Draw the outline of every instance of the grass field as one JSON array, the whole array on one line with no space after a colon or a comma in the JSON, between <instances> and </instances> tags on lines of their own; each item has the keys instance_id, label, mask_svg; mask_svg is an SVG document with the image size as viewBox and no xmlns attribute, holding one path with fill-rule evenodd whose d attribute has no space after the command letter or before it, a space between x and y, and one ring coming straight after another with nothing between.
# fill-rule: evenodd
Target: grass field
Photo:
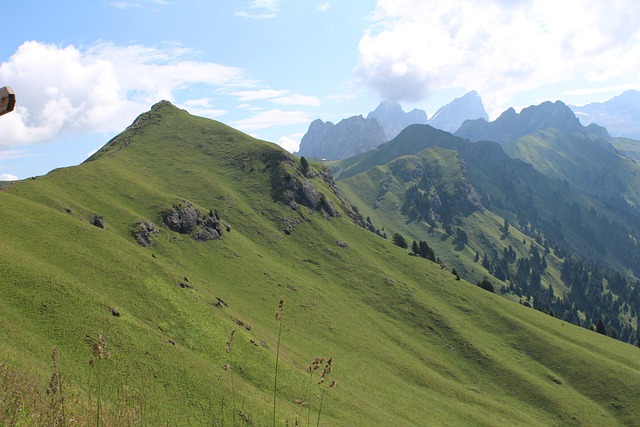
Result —
<instances>
[{"instance_id":1,"label":"grass field","mask_svg":"<svg viewBox=\"0 0 640 427\"><path fill-rule=\"evenodd\" d=\"M299 418L307 426L306 407L299 407L296 398L310 402L310 422L315 425L323 386L313 381L309 397L304 398L310 381L307 366L319 355L333 358L332 374L338 385L324 391L320 425L632 425L640 418L640 357L639 349L565 323L477 288L424 260L359 227L345 215L336 218L300 205L295 211L273 199L273 168L284 163L295 179L304 179L278 146L256 140L216 122L191 116L169 104L160 104L87 163L16 184L0 192L0 357L15 392L22 383L28 396L40 393L42 405L24 403L16 418L24 423L47 408L46 388L52 372L51 352L56 347L60 372L68 399L66 419L95 420L98 382L104 404L103 419L114 424L181 425L271 425L273 421L273 387L279 324L274 317L281 296L285 299L276 396L276 425ZM199 242L163 226L161 213L186 200L205 212L215 209L231 229L218 240ZM131 235L143 218L153 222L160 233L152 235L153 247L140 247ZM318 174L309 181L344 213L345 208ZM98 364L92 346L103 333L111 358ZM17 399L0 402L0 421L8 423L9 404ZM88 223L91 214L104 217L105 230ZM230 353L225 349L234 328L236 332ZM283 224L295 224L286 234Z\"/></svg>"}]
</instances>

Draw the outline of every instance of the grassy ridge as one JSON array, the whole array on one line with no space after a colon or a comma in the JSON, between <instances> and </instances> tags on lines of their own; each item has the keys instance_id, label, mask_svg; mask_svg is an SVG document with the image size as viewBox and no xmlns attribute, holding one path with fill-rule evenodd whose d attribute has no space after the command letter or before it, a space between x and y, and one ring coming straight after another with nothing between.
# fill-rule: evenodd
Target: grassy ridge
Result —
<instances>
[{"instance_id":1,"label":"grassy ridge","mask_svg":"<svg viewBox=\"0 0 640 427\"><path fill-rule=\"evenodd\" d=\"M0 194L0 310L0 360L44 383L48 376L51 347L59 348L63 375L81 396L90 388L90 340L104 331L112 356L105 368L108 403L117 401L116 391L124 385L144 393L146 422L191 425L223 420L231 426L231 393L229 375L221 367L232 358L237 406L252 416L253 425L270 425L277 326L274 315L280 295L286 300L278 385L278 423L300 411L294 400L303 396L307 381L306 367L317 354L334 357L334 376L340 384L325 395L322 425L418 425L422 424L475 425L548 425L580 422L596 425L631 424L640 414L635 404L640 397L640 362L637 349L561 322L453 279L451 274L358 227L345 216L333 219L299 205L297 212L273 200L272 170L287 156L275 145L258 141L218 123L193 116L163 103L85 164L14 185ZM216 209L233 230L220 240L200 243L162 226L161 212L186 199L203 210ZM141 248L130 235L140 219L150 219L162 232L154 237L155 247ZM316 176L312 183L339 207L327 184ZM103 215L107 229L96 228L86 221L91 214ZM238 328L231 357L224 349L232 328ZM282 231L286 221L300 221L289 235ZM179 287L187 278L193 289ZM216 307L220 297L229 307Z\"/></svg>"}]
</instances>

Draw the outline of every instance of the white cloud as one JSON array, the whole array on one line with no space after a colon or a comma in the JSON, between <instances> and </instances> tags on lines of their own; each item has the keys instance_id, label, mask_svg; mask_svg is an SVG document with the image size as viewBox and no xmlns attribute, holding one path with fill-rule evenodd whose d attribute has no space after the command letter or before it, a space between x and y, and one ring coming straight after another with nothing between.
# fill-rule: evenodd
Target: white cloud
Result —
<instances>
[{"instance_id":1,"label":"white cloud","mask_svg":"<svg viewBox=\"0 0 640 427\"><path fill-rule=\"evenodd\" d=\"M317 97L298 94L292 94L292 95L275 98L271 100L273 102L277 104L286 105L297 105L314 106L318 106L322 103Z\"/></svg>"},{"instance_id":2,"label":"white cloud","mask_svg":"<svg viewBox=\"0 0 640 427\"><path fill-rule=\"evenodd\" d=\"M630 76L630 80L639 80L640 48L640 10L636 0L620 0L612 3L595 0L524 0L509 2L502 0L463 0L454 2L413 0L379 0L370 20L370 24L359 45L359 63L355 72L355 80L376 90L385 98L415 102L424 99L437 89L455 87L478 90L489 105L502 104L516 93L532 90L547 84L570 81L579 77L594 82Z\"/></svg>"},{"instance_id":3,"label":"white cloud","mask_svg":"<svg viewBox=\"0 0 640 427\"><path fill-rule=\"evenodd\" d=\"M237 128L244 131L250 131L264 129L276 126L294 125L312 122L306 112L296 111L285 111L278 109L273 109L271 110L263 111L258 113L254 116L249 118L236 121L232 124Z\"/></svg>"},{"instance_id":4,"label":"white cloud","mask_svg":"<svg viewBox=\"0 0 640 427\"><path fill-rule=\"evenodd\" d=\"M258 90L247 90L232 92L231 95L237 96L239 100L244 101L249 101L262 100L277 97L283 96L289 92L288 90L260 89Z\"/></svg>"},{"instance_id":5,"label":"white cloud","mask_svg":"<svg viewBox=\"0 0 640 427\"><path fill-rule=\"evenodd\" d=\"M238 16L258 20L275 18L280 10L280 0L252 0L248 6L237 9L235 15Z\"/></svg>"},{"instance_id":6,"label":"white cloud","mask_svg":"<svg viewBox=\"0 0 640 427\"><path fill-rule=\"evenodd\" d=\"M13 181L18 180L18 177L14 175L5 173L1 174L0 175L0 181Z\"/></svg>"},{"instance_id":7,"label":"white cloud","mask_svg":"<svg viewBox=\"0 0 640 427\"><path fill-rule=\"evenodd\" d=\"M317 4L316 9L317 11L322 12L328 11L331 7L331 3L327 2L325 2Z\"/></svg>"},{"instance_id":8,"label":"white cloud","mask_svg":"<svg viewBox=\"0 0 640 427\"><path fill-rule=\"evenodd\" d=\"M29 157L29 155L26 150L0 150L0 161L4 161L14 159L24 158Z\"/></svg>"},{"instance_id":9,"label":"white cloud","mask_svg":"<svg viewBox=\"0 0 640 427\"><path fill-rule=\"evenodd\" d=\"M123 129L140 113L159 100L166 99L172 101L175 93L196 84L231 87L250 85L242 70L213 63L199 62L189 59L190 51L176 46L156 48L137 45L121 46L108 43L99 43L81 49L71 45L64 47L31 41L21 45L8 61L0 64L0 80L12 86L16 94L17 104L15 110L0 120L0 147L8 147L20 144L49 141L59 137L85 133L118 131ZM208 114L222 114L221 109Z\"/></svg>"},{"instance_id":10,"label":"white cloud","mask_svg":"<svg viewBox=\"0 0 640 427\"><path fill-rule=\"evenodd\" d=\"M231 92L231 95L236 96L241 101L249 101L266 100L281 105L293 105L318 106L322 103L317 97L298 94L289 94L289 90L261 89L257 89L255 90L247 90ZM244 108L250 106L247 104L242 104L239 108Z\"/></svg>"},{"instance_id":11,"label":"white cloud","mask_svg":"<svg viewBox=\"0 0 640 427\"><path fill-rule=\"evenodd\" d=\"M213 118L217 118L226 114L228 112L225 110L213 108L211 104L211 99L207 98L196 99L186 100L182 105L178 105L179 107L189 111L190 114L199 116L204 117Z\"/></svg>"},{"instance_id":12,"label":"white cloud","mask_svg":"<svg viewBox=\"0 0 640 427\"><path fill-rule=\"evenodd\" d=\"M277 144L288 151L292 153L298 151L301 140L305 133L296 133L287 136L283 136L278 139Z\"/></svg>"}]
</instances>

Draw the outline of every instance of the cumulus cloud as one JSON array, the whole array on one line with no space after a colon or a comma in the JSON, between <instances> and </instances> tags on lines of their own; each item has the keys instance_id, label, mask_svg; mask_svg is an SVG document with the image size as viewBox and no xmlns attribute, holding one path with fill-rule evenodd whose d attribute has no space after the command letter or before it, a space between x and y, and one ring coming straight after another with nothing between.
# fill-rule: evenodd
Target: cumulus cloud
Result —
<instances>
[{"instance_id":1,"label":"cumulus cloud","mask_svg":"<svg viewBox=\"0 0 640 427\"><path fill-rule=\"evenodd\" d=\"M309 123L311 120L306 112L298 111L285 111L278 109L272 109L270 110L262 111L249 118L236 121L232 124L237 128L244 131L251 131L269 128L275 126L297 125L298 124Z\"/></svg>"},{"instance_id":2,"label":"cumulus cloud","mask_svg":"<svg viewBox=\"0 0 640 427\"><path fill-rule=\"evenodd\" d=\"M413 0L379 0L368 27L359 44L359 63L355 71L356 81L378 91L384 98L414 102L424 99L434 90L450 87L458 87L478 90L485 100L495 104L507 101L513 93L531 90L543 85L583 78L588 81L601 82L631 74L634 81L640 80L637 70L640 62L640 11L635 0L621 0L614 2L602 2L598 0L524 0L509 2L502 0L464 0L453 2Z\"/></svg>"},{"instance_id":3,"label":"cumulus cloud","mask_svg":"<svg viewBox=\"0 0 640 427\"><path fill-rule=\"evenodd\" d=\"M292 153L298 151L301 140L305 133L303 132L280 137L276 143L286 150Z\"/></svg>"},{"instance_id":4,"label":"cumulus cloud","mask_svg":"<svg viewBox=\"0 0 640 427\"><path fill-rule=\"evenodd\" d=\"M13 181L18 180L18 177L14 175L6 173L2 173L4 174L0 174L0 181Z\"/></svg>"},{"instance_id":5,"label":"cumulus cloud","mask_svg":"<svg viewBox=\"0 0 640 427\"><path fill-rule=\"evenodd\" d=\"M189 50L176 46L157 48L137 45L121 46L110 43L97 43L85 48L80 48L70 45L65 47L32 41L21 45L8 61L0 64L0 81L10 84L16 93L17 104L15 110L0 121L0 148L22 144L49 141L59 137L84 133L119 131L127 125L141 112L146 110L154 103L162 99L173 100L175 93L192 85L199 84L214 86L244 86L252 84L240 69L217 64L191 60ZM223 113L219 110L208 112L213 115Z\"/></svg>"},{"instance_id":6,"label":"cumulus cloud","mask_svg":"<svg viewBox=\"0 0 640 427\"><path fill-rule=\"evenodd\" d=\"M280 0L252 0L248 6L236 10L236 16L259 20L275 18L280 10Z\"/></svg>"}]
</instances>

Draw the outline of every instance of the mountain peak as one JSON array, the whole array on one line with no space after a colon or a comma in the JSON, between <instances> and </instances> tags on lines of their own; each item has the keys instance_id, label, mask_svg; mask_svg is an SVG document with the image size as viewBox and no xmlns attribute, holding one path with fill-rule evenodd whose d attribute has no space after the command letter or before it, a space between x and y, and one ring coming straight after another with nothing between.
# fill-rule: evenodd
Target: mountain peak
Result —
<instances>
[{"instance_id":1,"label":"mountain peak","mask_svg":"<svg viewBox=\"0 0 640 427\"><path fill-rule=\"evenodd\" d=\"M409 112L404 112L400 104L396 102L383 99L376 109L367 115L367 119L375 119L383 129L388 140L392 139L400 133L403 129L412 124L427 124L427 115L423 110L415 109Z\"/></svg>"},{"instance_id":2,"label":"mountain peak","mask_svg":"<svg viewBox=\"0 0 640 427\"><path fill-rule=\"evenodd\" d=\"M474 89L442 107L429 119L428 124L432 126L449 132L453 132L457 130L465 120L481 118L488 121L488 116L485 110L481 99L478 93Z\"/></svg>"},{"instance_id":3,"label":"mountain peak","mask_svg":"<svg viewBox=\"0 0 640 427\"><path fill-rule=\"evenodd\" d=\"M162 100L158 102L151 107L151 111L157 111L162 109L165 108L171 107L176 108L170 101L166 100Z\"/></svg>"},{"instance_id":4,"label":"mountain peak","mask_svg":"<svg viewBox=\"0 0 640 427\"><path fill-rule=\"evenodd\" d=\"M346 158L372 149L387 141L383 130L376 120L363 118L361 114L341 121L334 125L331 121L324 122L319 119L314 120L310 125L307 132L302 138L298 155L314 158L324 158L332 160Z\"/></svg>"},{"instance_id":5,"label":"mountain peak","mask_svg":"<svg viewBox=\"0 0 640 427\"><path fill-rule=\"evenodd\" d=\"M404 113L404 112L401 105L397 102L388 100L382 100L378 106L374 111L374 112L369 113L369 115L376 112L400 112Z\"/></svg>"},{"instance_id":6,"label":"mountain peak","mask_svg":"<svg viewBox=\"0 0 640 427\"><path fill-rule=\"evenodd\" d=\"M512 107L506 110L493 122L474 120L465 121L455 135L475 141L484 140L489 140L504 144L536 131L552 128L568 133L590 132L582 126L572 110L561 101L546 101L540 104L525 108L518 114Z\"/></svg>"}]
</instances>

